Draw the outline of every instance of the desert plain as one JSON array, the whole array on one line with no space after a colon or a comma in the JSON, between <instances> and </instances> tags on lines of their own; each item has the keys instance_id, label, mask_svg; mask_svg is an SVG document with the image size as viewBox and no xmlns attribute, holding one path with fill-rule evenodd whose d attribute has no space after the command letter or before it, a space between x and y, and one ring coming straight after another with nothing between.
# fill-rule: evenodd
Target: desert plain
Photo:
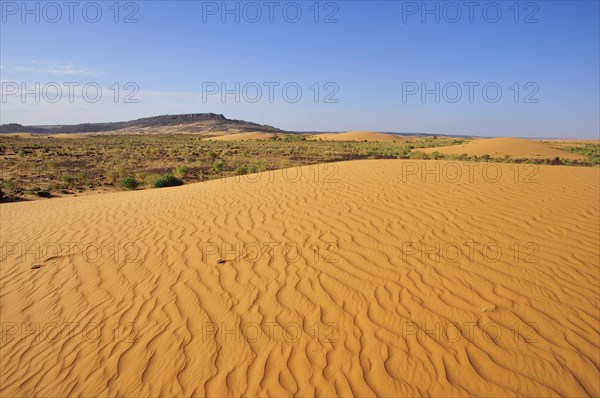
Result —
<instances>
[{"instance_id":1,"label":"desert plain","mask_svg":"<svg viewBox=\"0 0 600 398\"><path fill-rule=\"evenodd\" d=\"M354 132L343 138L327 136L299 140L249 134L243 137L197 137L200 154L173 152L171 162L151 164L156 154L137 146L144 138L120 138L122 145L140 149L140 160L127 162L130 151L113 152L102 149L102 137L62 138L3 137L3 189L12 203L0 203L0 309L2 328L0 351L0 396L402 396L600 396L600 168L594 164L596 143L557 143L511 139L463 140L388 137L378 141L378 133ZM126 159L122 171L111 180L100 172L80 183L62 178L58 173L23 170L24 159L46 165L44 154L53 153L59 163L75 167L69 154L83 143L113 170L115 159ZM144 190L141 165L158 174L189 163L181 186ZM141 183L128 190L118 183L128 177ZM278 153L275 144L294 151Z\"/></svg>"}]
</instances>

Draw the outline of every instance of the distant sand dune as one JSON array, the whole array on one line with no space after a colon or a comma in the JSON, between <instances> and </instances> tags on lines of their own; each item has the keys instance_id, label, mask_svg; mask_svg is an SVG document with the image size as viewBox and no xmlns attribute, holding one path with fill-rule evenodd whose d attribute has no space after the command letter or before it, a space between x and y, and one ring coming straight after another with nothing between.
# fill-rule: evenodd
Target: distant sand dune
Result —
<instances>
[{"instance_id":1,"label":"distant sand dune","mask_svg":"<svg viewBox=\"0 0 600 398\"><path fill-rule=\"evenodd\" d=\"M314 140L333 141L359 141L380 142L384 142L401 141L406 139L406 137L399 136L391 134L373 132L363 131L352 131L354 132L337 133L321 134L315 135L310 138Z\"/></svg>"},{"instance_id":2,"label":"distant sand dune","mask_svg":"<svg viewBox=\"0 0 600 398\"><path fill-rule=\"evenodd\" d=\"M551 159L558 156L562 159L577 159L581 160L586 158L579 155L551 147L547 144L539 141L516 138L493 138L489 139L477 139L464 144L445 147L418 149L426 153L431 153L436 151L443 154L453 154L457 155L466 154L470 156L479 156L487 154L494 158L502 158L507 155L515 159L525 158L534 159Z\"/></svg>"},{"instance_id":3,"label":"distant sand dune","mask_svg":"<svg viewBox=\"0 0 600 398\"><path fill-rule=\"evenodd\" d=\"M419 161L377 160L339 163L279 172L272 172L172 188L0 205L3 260L0 264L0 309L3 332L0 348L0 396L291 396L450 396L571 396L600 395L599 321L599 168L524 165L516 179L513 164L497 164L498 181L480 176L436 179L429 171L423 184ZM440 245L441 261L421 254ZM54 243L79 244L79 248L58 252ZM236 260L236 244L246 250L246 257ZM439 162L439 170L446 170L447 162ZM431 160L426 169L436 170Z\"/></svg>"},{"instance_id":4,"label":"distant sand dune","mask_svg":"<svg viewBox=\"0 0 600 398\"><path fill-rule=\"evenodd\" d=\"M70 139L87 138L94 135L98 135L94 133L61 133L57 134L52 134L47 136L59 139Z\"/></svg>"}]
</instances>

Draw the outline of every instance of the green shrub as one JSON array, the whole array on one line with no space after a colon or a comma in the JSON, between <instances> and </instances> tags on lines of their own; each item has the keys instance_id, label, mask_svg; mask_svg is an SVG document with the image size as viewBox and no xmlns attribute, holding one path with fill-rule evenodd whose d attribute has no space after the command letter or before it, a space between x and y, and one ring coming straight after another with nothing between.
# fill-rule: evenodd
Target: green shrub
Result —
<instances>
[{"instance_id":1,"label":"green shrub","mask_svg":"<svg viewBox=\"0 0 600 398\"><path fill-rule=\"evenodd\" d=\"M62 176L61 181L68 187L70 187L74 185L75 184L75 180L72 176L66 175L64 176Z\"/></svg>"},{"instance_id":2,"label":"green shrub","mask_svg":"<svg viewBox=\"0 0 600 398\"><path fill-rule=\"evenodd\" d=\"M77 174L77 179L80 183L84 184L88 184L89 182L89 175L87 171L83 170Z\"/></svg>"},{"instance_id":3,"label":"green shrub","mask_svg":"<svg viewBox=\"0 0 600 398\"><path fill-rule=\"evenodd\" d=\"M12 194L19 194L22 192L21 183L18 181L14 179L10 179L3 182L3 184L4 188Z\"/></svg>"},{"instance_id":4,"label":"green shrub","mask_svg":"<svg viewBox=\"0 0 600 398\"><path fill-rule=\"evenodd\" d=\"M212 169L216 172L220 173L221 172L224 170L224 162L221 160L216 160L212 165Z\"/></svg>"},{"instance_id":5,"label":"green shrub","mask_svg":"<svg viewBox=\"0 0 600 398\"><path fill-rule=\"evenodd\" d=\"M164 175L160 177L153 184L154 188L161 188L165 187L180 186L184 184L182 183L184 182L172 175Z\"/></svg>"},{"instance_id":6,"label":"green shrub","mask_svg":"<svg viewBox=\"0 0 600 398\"><path fill-rule=\"evenodd\" d=\"M126 177L121 179L120 179L118 183L118 186L124 189L131 190L135 189L139 186L139 182L134 178L130 177Z\"/></svg>"},{"instance_id":7,"label":"green shrub","mask_svg":"<svg viewBox=\"0 0 600 398\"><path fill-rule=\"evenodd\" d=\"M173 175L177 177L178 178L182 179L186 177L188 173L188 167L186 166L177 166L173 171Z\"/></svg>"},{"instance_id":8,"label":"green shrub","mask_svg":"<svg viewBox=\"0 0 600 398\"><path fill-rule=\"evenodd\" d=\"M372 149L367 151L366 155L368 159L377 159L381 156L380 155L379 151L375 149Z\"/></svg>"},{"instance_id":9,"label":"green shrub","mask_svg":"<svg viewBox=\"0 0 600 398\"><path fill-rule=\"evenodd\" d=\"M236 174L241 175L249 174L248 173L248 167L245 165L241 165L243 166L238 166L235 170Z\"/></svg>"},{"instance_id":10,"label":"green shrub","mask_svg":"<svg viewBox=\"0 0 600 398\"><path fill-rule=\"evenodd\" d=\"M410 154L410 149L407 147L401 147L397 153L396 157L399 159L404 159L409 158Z\"/></svg>"},{"instance_id":11,"label":"green shrub","mask_svg":"<svg viewBox=\"0 0 600 398\"><path fill-rule=\"evenodd\" d=\"M305 135L301 134L295 134L291 135L287 135L284 137L284 141L287 142L295 142L306 141L306 139Z\"/></svg>"},{"instance_id":12,"label":"green shrub","mask_svg":"<svg viewBox=\"0 0 600 398\"><path fill-rule=\"evenodd\" d=\"M248 168L248 172L251 173L263 172L268 168L262 160L254 160Z\"/></svg>"},{"instance_id":13,"label":"green shrub","mask_svg":"<svg viewBox=\"0 0 600 398\"><path fill-rule=\"evenodd\" d=\"M410 158L413 159L428 159L427 154L421 151L414 151L410 153Z\"/></svg>"}]
</instances>

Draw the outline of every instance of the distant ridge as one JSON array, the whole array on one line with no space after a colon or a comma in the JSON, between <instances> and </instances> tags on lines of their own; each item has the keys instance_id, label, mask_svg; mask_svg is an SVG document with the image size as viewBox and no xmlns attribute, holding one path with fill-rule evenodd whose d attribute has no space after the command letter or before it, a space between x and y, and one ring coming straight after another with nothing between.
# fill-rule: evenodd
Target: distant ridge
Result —
<instances>
[{"instance_id":1,"label":"distant ridge","mask_svg":"<svg viewBox=\"0 0 600 398\"><path fill-rule=\"evenodd\" d=\"M200 125L197 127L204 127L210 131L225 131L229 130L244 131L267 132L284 132L272 126L259 124L240 120L235 120L227 119L223 114L207 113L196 113L194 114L162 115L121 122L95 123L87 123L72 125L47 125L25 126L14 123L0 125L0 133L22 133L43 134L74 133L95 133L112 132L120 130L136 128L144 128L172 126L191 124Z\"/></svg>"}]
</instances>

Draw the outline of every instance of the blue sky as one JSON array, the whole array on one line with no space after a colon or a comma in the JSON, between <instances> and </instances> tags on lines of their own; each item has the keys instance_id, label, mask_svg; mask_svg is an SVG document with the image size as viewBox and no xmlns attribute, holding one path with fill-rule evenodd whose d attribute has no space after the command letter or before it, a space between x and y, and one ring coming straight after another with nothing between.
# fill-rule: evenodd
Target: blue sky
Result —
<instances>
[{"instance_id":1,"label":"blue sky","mask_svg":"<svg viewBox=\"0 0 600 398\"><path fill-rule=\"evenodd\" d=\"M464 2L348 1L248 2L158 1L120 2L77 2L71 10L61 2L17 2L1 0L0 70L2 83L1 123L44 124L127 120L160 114L213 112L292 130L323 131L367 130L493 136L600 138L600 10L598 1L477 1L471 11ZM127 96L138 103L123 103ZM91 86L91 92L83 93L83 87ZM74 89L69 99L69 83ZM23 89L33 92L23 97Z\"/></svg>"}]
</instances>

